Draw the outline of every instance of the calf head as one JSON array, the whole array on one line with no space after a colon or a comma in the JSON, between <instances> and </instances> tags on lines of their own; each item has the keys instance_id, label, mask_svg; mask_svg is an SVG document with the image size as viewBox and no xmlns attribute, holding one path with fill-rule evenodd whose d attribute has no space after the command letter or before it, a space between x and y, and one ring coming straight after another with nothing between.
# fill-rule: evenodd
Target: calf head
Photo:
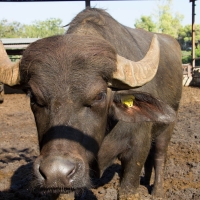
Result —
<instances>
[{"instance_id":1,"label":"calf head","mask_svg":"<svg viewBox=\"0 0 200 200\"><path fill-rule=\"evenodd\" d=\"M31 44L25 51L22 59L19 65L20 73L20 84L26 89L27 93L30 97L31 106L35 119L38 132L38 136L40 149L40 156L34 161L34 172L35 178L33 182L33 186L41 190L54 192L58 193L63 192L67 192L73 189L90 187L89 168L92 163L97 157L98 152L106 133L109 134L109 129L114 126L108 126L108 120L115 123L119 120L130 122L153 121L169 123L175 119L175 113L171 108L159 100L147 94L130 90L118 91L118 90L141 86L153 78L157 70L159 57L152 61L155 66L150 74L151 77L146 78L146 70L142 75L142 81L137 77L132 77L137 84L133 83L129 75L142 70L139 62L134 69L135 63L118 56L112 46L104 40L90 36L68 35L62 36L55 36L39 40ZM100 166L102 171L107 166L106 163ZM6 82L5 76L0 77L0 81ZM150 61L149 56L144 62ZM127 70L131 67L131 73ZM156 54L152 50L151 54ZM144 69L148 70L148 66Z\"/></svg>"}]
</instances>

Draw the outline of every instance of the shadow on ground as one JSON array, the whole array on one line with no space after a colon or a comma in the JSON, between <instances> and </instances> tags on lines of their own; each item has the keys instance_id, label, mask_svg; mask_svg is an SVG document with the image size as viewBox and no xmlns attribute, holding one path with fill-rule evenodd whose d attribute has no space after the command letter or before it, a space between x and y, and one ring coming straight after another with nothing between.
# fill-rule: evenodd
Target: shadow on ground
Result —
<instances>
[{"instance_id":1,"label":"shadow on ground","mask_svg":"<svg viewBox=\"0 0 200 200\"><path fill-rule=\"evenodd\" d=\"M7 167L9 163L11 169L11 164L16 165L16 162L20 164L22 163L26 163L28 164L21 165L18 169L14 171L10 181L10 188L6 190L0 192L0 200L22 200L20 199L27 200L50 200L55 198L50 195L41 194L34 192L31 188L31 181L33 177L32 173L33 161L35 158L35 156L30 156L32 150L29 148L19 150L15 148L2 148L0 151L0 170L3 172L0 174L1 178L6 178L3 175L7 176L8 172ZM94 189L100 187L109 183L113 178L115 173L120 174L120 168L121 168L119 164L114 164L108 168L104 173L101 179L94 178L93 181ZM92 190L86 189L83 191L78 191L75 196L75 200L83 200L85 199L96 200L98 199Z\"/></svg>"}]
</instances>

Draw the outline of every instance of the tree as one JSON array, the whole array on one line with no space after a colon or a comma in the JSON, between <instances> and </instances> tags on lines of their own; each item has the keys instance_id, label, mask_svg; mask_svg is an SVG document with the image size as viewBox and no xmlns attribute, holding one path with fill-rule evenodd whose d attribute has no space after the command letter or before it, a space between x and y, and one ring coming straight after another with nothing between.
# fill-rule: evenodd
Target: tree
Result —
<instances>
[{"instance_id":1,"label":"tree","mask_svg":"<svg viewBox=\"0 0 200 200\"><path fill-rule=\"evenodd\" d=\"M24 25L20 23L15 21L13 22L9 22L5 19L1 20L0 23L0 38L22 38L20 37L29 38L40 38L47 37L52 35L63 34L65 31L61 24L62 24L62 20L60 19L51 18L44 21L36 21L32 23L34 24L28 25Z\"/></svg>"},{"instance_id":2,"label":"tree","mask_svg":"<svg viewBox=\"0 0 200 200\"><path fill-rule=\"evenodd\" d=\"M141 19L136 19L134 26L137 28L143 28L145 30L152 32L156 31L156 26L154 22L153 21L151 16L143 16L145 15L141 16Z\"/></svg>"},{"instance_id":3,"label":"tree","mask_svg":"<svg viewBox=\"0 0 200 200\"><path fill-rule=\"evenodd\" d=\"M157 19L158 31L159 32L163 33L168 34L176 38L178 38L178 34L180 29L182 28L181 21L183 20L184 16L178 13L175 13L173 16L173 13L171 9L173 0L168 0L166 4L164 3L166 2L165 0L163 5L158 5L158 12L156 13L160 13L157 15Z\"/></svg>"},{"instance_id":4,"label":"tree","mask_svg":"<svg viewBox=\"0 0 200 200\"><path fill-rule=\"evenodd\" d=\"M142 16L140 20L136 19L135 27L137 28L140 27L145 29L145 30L163 33L168 34L176 38L178 37L179 30L182 28L181 23L181 22L183 19L183 15L182 15L178 13L173 14L172 10L171 9L172 4L172 0L166 0L168 1L163 0L159 5L158 3L158 10L153 13L152 15L148 16ZM154 22L153 20L154 17Z\"/></svg>"},{"instance_id":5,"label":"tree","mask_svg":"<svg viewBox=\"0 0 200 200\"><path fill-rule=\"evenodd\" d=\"M26 25L24 26L24 30L23 37L30 37L35 38L33 37L40 38L46 37L59 34L63 34L65 30L62 26L62 20L60 19L51 18L44 21L36 21L31 25Z\"/></svg>"},{"instance_id":6,"label":"tree","mask_svg":"<svg viewBox=\"0 0 200 200\"><path fill-rule=\"evenodd\" d=\"M179 32L178 36L178 40L181 45L182 49L187 49L187 47L191 47L192 43L192 30L191 25L187 25L183 27L182 27ZM200 24L196 24L195 27L195 43L198 43L198 47L200 44Z\"/></svg>"},{"instance_id":7,"label":"tree","mask_svg":"<svg viewBox=\"0 0 200 200\"><path fill-rule=\"evenodd\" d=\"M9 20L4 19L0 21L0 38L11 38L20 37L21 34L23 30L23 25L20 23L15 21L11 22L7 21Z\"/></svg>"}]
</instances>

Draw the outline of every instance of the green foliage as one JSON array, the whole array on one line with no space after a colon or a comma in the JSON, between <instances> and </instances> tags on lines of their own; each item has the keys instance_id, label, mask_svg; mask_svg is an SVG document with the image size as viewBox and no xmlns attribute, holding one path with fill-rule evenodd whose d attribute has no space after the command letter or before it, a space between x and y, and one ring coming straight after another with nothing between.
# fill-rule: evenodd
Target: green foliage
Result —
<instances>
[{"instance_id":1,"label":"green foliage","mask_svg":"<svg viewBox=\"0 0 200 200\"><path fill-rule=\"evenodd\" d=\"M182 27L179 32L178 37L180 41L180 39L183 40L185 42L192 41L192 29L191 25L187 25L183 27ZM195 40L196 42L200 41L200 24L196 24L195 27Z\"/></svg>"},{"instance_id":2,"label":"green foliage","mask_svg":"<svg viewBox=\"0 0 200 200\"><path fill-rule=\"evenodd\" d=\"M184 39L182 40L186 42L188 41L191 41L192 36L191 25L187 25L183 27L180 29L180 30L178 38L180 39Z\"/></svg>"},{"instance_id":3,"label":"green foliage","mask_svg":"<svg viewBox=\"0 0 200 200\"><path fill-rule=\"evenodd\" d=\"M64 29L61 25L62 24L62 20L60 19L55 19L51 18L44 21L36 21L31 25L25 25L24 27L24 31L22 35L22 37L40 38L46 37L59 34L63 34L65 30Z\"/></svg>"},{"instance_id":4,"label":"green foliage","mask_svg":"<svg viewBox=\"0 0 200 200\"><path fill-rule=\"evenodd\" d=\"M184 64L191 63L192 62L192 58L191 51L182 51L182 63ZM195 49L195 56L196 58L200 58L200 47L197 49ZM196 66L200 66L200 60L196 60L195 63Z\"/></svg>"},{"instance_id":5,"label":"green foliage","mask_svg":"<svg viewBox=\"0 0 200 200\"><path fill-rule=\"evenodd\" d=\"M181 28L182 28L181 23L182 19L183 21L184 16L178 13L173 14L172 9L171 11L172 4L172 0L167 0L169 1L164 1L159 4L158 3L158 8L156 12L153 14L149 16L142 16L141 19L136 19L135 23L135 27L138 28L144 28L144 29L149 31L163 33L168 34L176 38L178 38L178 34ZM152 20L154 16L154 21Z\"/></svg>"},{"instance_id":6,"label":"green foliage","mask_svg":"<svg viewBox=\"0 0 200 200\"><path fill-rule=\"evenodd\" d=\"M156 31L156 26L154 22L153 21L151 16L141 16L141 19L136 19L134 26L137 28L141 28L148 31L152 32Z\"/></svg>"},{"instance_id":7,"label":"green foliage","mask_svg":"<svg viewBox=\"0 0 200 200\"><path fill-rule=\"evenodd\" d=\"M200 46L199 48L195 50L195 56L196 58L200 58ZM195 63L196 66L200 66L200 60L196 60Z\"/></svg>"},{"instance_id":8,"label":"green foliage","mask_svg":"<svg viewBox=\"0 0 200 200\"><path fill-rule=\"evenodd\" d=\"M191 51L182 51L182 63L184 64L191 63L191 57L192 59L191 55Z\"/></svg>"},{"instance_id":9,"label":"green foliage","mask_svg":"<svg viewBox=\"0 0 200 200\"><path fill-rule=\"evenodd\" d=\"M141 16L141 18L140 19L136 19L135 24L134 24L136 28L142 28L148 31L168 34L174 37L178 40L180 44L182 49L188 49L188 47L191 47L192 35L192 29L191 25L187 25L183 27L181 24L182 19L183 20L184 16L178 13L174 14L172 10L173 4L173 0L160 0L157 9L152 15L148 16ZM195 27L195 42L200 44L200 24L196 24Z\"/></svg>"},{"instance_id":10,"label":"green foliage","mask_svg":"<svg viewBox=\"0 0 200 200\"><path fill-rule=\"evenodd\" d=\"M63 34L65 31L61 24L62 24L62 20L60 19L51 18L44 21L36 21L32 23L34 24L28 25L23 25L18 22L9 22L5 19L1 20L0 23L0 38L22 38L20 37L29 38L40 38L47 37L52 35Z\"/></svg>"},{"instance_id":11,"label":"green foliage","mask_svg":"<svg viewBox=\"0 0 200 200\"><path fill-rule=\"evenodd\" d=\"M20 37L21 33L23 30L23 25L18 22L14 21L13 22L9 22L5 19L4 19L0 21L0 38L15 38Z\"/></svg>"},{"instance_id":12,"label":"green foliage","mask_svg":"<svg viewBox=\"0 0 200 200\"><path fill-rule=\"evenodd\" d=\"M140 19L136 19L135 24L134 24L136 28L142 28L148 31L168 34L172 36L177 39L181 47L181 49L188 50L183 53L182 58L182 62L185 63L191 63L192 59L191 55L192 39L192 27L191 25L187 25L183 27L181 24L182 19L183 20L184 16L178 13L173 14L172 10L173 4L173 0L160 0L157 9L152 15L148 16L141 16L141 18ZM195 58L200 57L200 24L196 24L195 27L195 43L198 44L198 49L196 49ZM200 60L196 60L196 65L200 66Z\"/></svg>"},{"instance_id":13,"label":"green foliage","mask_svg":"<svg viewBox=\"0 0 200 200\"><path fill-rule=\"evenodd\" d=\"M180 29L182 28L181 21L183 20L184 16L178 13L173 14L172 9L172 0L168 0L166 4L161 5L158 5L158 12L156 13L160 13L157 15L157 19L158 31L159 32L163 33L168 34L176 38L178 38L178 34ZM165 4L165 1L164 2Z\"/></svg>"}]
</instances>

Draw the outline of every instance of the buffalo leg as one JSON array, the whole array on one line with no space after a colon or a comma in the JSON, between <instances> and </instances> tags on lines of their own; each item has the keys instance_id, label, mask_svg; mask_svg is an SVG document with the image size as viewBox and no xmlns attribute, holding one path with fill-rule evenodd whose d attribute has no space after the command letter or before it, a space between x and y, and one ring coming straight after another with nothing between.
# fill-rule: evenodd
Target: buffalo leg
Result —
<instances>
[{"instance_id":1,"label":"buffalo leg","mask_svg":"<svg viewBox=\"0 0 200 200\"><path fill-rule=\"evenodd\" d=\"M3 96L4 92L3 85L4 84L0 83L0 103L3 103L3 99L4 101Z\"/></svg>"},{"instance_id":2,"label":"buffalo leg","mask_svg":"<svg viewBox=\"0 0 200 200\"><path fill-rule=\"evenodd\" d=\"M143 166L148 155L151 143L151 137L150 133L151 125L147 123L144 123L139 125L135 125L133 126L137 129L134 130L140 130L136 132L133 131L132 137L129 144L127 144L127 150L119 156L122 164L122 171L121 186L119 194L119 198L120 200L129 199L139 199L139 195L137 193L137 188L139 187L140 179L140 174Z\"/></svg>"},{"instance_id":3,"label":"buffalo leg","mask_svg":"<svg viewBox=\"0 0 200 200\"><path fill-rule=\"evenodd\" d=\"M150 184L151 177L154 164L154 156L152 152L154 152L154 145L152 145L150 152L145 163L144 168L144 173L145 175L143 180L142 178L142 185L149 186Z\"/></svg>"},{"instance_id":4,"label":"buffalo leg","mask_svg":"<svg viewBox=\"0 0 200 200\"><path fill-rule=\"evenodd\" d=\"M156 137L154 145L154 167L155 173L154 186L152 191L152 195L156 197L163 197L164 195L164 191L163 187L164 181L164 177L163 172L164 174L164 169L166 158L167 151L168 145L170 141L174 126L174 122L173 124L168 125L162 133Z\"/></svg>"}]
</instances>

